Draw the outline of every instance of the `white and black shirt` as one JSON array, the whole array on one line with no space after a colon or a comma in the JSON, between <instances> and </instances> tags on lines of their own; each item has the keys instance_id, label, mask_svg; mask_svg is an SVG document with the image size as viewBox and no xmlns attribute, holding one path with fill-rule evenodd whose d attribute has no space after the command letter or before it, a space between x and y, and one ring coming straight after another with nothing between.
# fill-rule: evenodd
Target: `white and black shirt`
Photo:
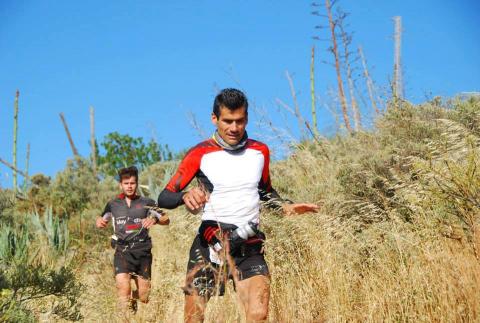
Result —
<instances>
[{"instance_id":1,"label":"white and black shirt","mask_svg":"<svg viewBox=\"0 0 480 323\"><path fill-rule=\"evenodd\" d=\"M251 221L259 223L260 200L265 201L269 207L278 207L283 201L272 187L269 172L270 156L268 146L258 141L248 139L243 149L232 151L224 149L213 139L209 139L192 148L186 155L180 164L177 171L159 196L158 206L169 209L174 208L182 204L183 189L196 177L203 186L210 194L209 199L203 209L202 220L212 220L224 223L234 224L239 226Z\"/></svg>"}]
</instances>

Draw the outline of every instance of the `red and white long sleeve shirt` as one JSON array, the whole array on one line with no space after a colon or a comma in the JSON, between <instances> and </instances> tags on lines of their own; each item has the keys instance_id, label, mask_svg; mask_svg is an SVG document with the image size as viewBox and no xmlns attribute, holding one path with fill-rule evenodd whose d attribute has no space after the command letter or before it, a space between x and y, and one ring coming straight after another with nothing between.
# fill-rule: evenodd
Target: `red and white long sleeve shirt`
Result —
<instances>
[{"instance_id":1,"label":"red and white long sleeve shirt","mask_svg":"<svg viewBox=\"0 0 480 323\"><path fill-rule=\"evenodd\" d=\"M209 199L203 209L202 220L212 220L239 226L251 221L259 223L260 201L269 201L272 205L281 200L271 185L269 170L270 154L267 146L259 141L248 139L243 149L233 151L225 150L212 138L197 145L188 151L175 173L158 199L158 207L173 208L183 204L182 191L195 177L199 182L210 194Z\"/></svg>"}]
</instances>

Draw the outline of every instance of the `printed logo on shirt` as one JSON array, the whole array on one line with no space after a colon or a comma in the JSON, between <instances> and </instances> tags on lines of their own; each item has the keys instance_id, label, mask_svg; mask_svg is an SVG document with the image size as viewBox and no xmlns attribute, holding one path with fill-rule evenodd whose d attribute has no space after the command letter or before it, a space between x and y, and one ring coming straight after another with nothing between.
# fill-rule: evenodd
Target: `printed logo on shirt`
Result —
<instances>
[{"instance_id":1,"label":"printed logo on shirt","mask_svg":"<svg viewBox=\"0 0 480 323\"><path fill-rule=\"evenodd\" d=\"M140 223L136 223L138 224L131 224L125 225L125 232L128 234L140 231L140 230L142 226Z\"/></svg>"},{"instance_id":2,"label":"printed logo on shirt","mask_svg":"<svg viewBox=\"0 0 480 323\"><path fill-rule=\"evenodd\" d=\"M116 221L116 225L122 225L126 224L126 220L125 218L123 219L117 219Z\"/></svg>"}]
</instances>

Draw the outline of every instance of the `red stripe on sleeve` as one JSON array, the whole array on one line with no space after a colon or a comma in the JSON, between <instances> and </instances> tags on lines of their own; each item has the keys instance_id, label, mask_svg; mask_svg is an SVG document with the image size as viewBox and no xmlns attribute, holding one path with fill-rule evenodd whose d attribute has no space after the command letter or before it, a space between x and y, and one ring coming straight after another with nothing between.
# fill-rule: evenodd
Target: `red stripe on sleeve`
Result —
<instances>
[{"instance_id":1,"label":"red stripe on sleeve","mask_svg":"<svg viewBox=\"0 0 480 323\"><path fill-rule=\"evenodd\" d=\"M166 187L169 191L175 192L179 192L183 190L190 183L197 173L200 168L201 160L204 154L214 151L221 150L221 149L218 145L214 144L213 140L210 139L201 143L189 150L181 162L176 172L169 182Z\"/></svg>"},{"instance_id":2,"label":"red stripe on sleeve","mask_svg":"<svg viewBox=\"0 0 480 323\"><path fill-rule=\"evenodd\" d=\"M247 148L254 149L259 151L263 154L264 158L264 163L262 172L262 176L261 180L263 185L261 186L265 187L267 192L271 192L272 189L269 171L270 155L268 146L258 141L253 140L249 140Z\"/></svg>"}]
</instances>

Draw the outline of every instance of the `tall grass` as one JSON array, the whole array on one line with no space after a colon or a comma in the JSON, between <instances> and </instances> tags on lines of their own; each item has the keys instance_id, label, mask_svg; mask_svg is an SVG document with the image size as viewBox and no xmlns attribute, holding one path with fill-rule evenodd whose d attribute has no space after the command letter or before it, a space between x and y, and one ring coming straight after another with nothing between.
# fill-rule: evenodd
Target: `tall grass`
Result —
<instances>
[{"instance_id":1,"label":"tall grass","mask_svg":"<svg viewBox=\"0 0 480 323\"><path fill-rule=\"evenodd\" d=\"M277 214L264 212L262 216L262 226L267 235L266 255L271 271L271 296L269 320L273 322L407 322L472 322L480 320L480 263L478 259L479 241L480 205L479 188L480 99L472 98L466 101L452 100L446 103L436 100L417 106L397 101L378 121L375 129L346 137L338 136L321 143L303 142L289 158L272 164L273 184L283 195L293 200L315 202L323 205L320 214L285 218ZM170 227L156 227L151 231L154 241L153 290L150 304L142 307L135 319L140 322L163 321L181 322L183 318L183 294L181 288L184 283L188 251L200 219L181 209L171 212ZM83 313L88 320L107 320L113 317L115 303L114 281L111 272L112 250L107 250L99 255L92 255L89 266L84 267L82 275L90 287L86 293ZM244 320L231 284L225 297L211 299L206 316L206 322L236 322ZM164 180L159 174L158 183Z\"/></svg>"}]
</instances>

